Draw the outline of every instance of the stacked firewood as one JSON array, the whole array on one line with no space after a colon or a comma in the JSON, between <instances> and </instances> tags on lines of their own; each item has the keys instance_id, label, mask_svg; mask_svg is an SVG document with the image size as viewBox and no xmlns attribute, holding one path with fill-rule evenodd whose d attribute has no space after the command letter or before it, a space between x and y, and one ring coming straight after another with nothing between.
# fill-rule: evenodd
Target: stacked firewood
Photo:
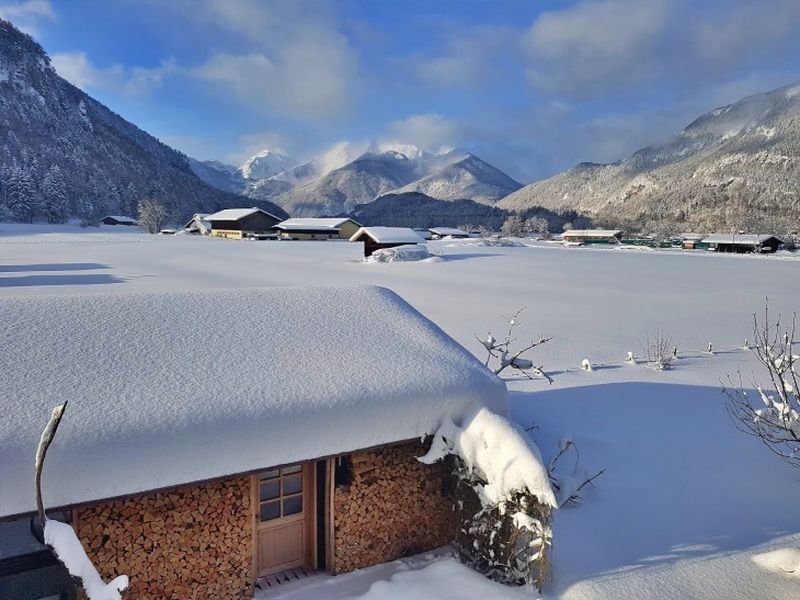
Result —
<instances>
[{"instance_id":1,"label":"stacked firewood","mask_svg":"<svg viewBox=\"0 0 800 600\"><path fill-rule=\"evenodd\" d=\"M125 600L186 599L208 598L238 600L251 597L252 543L252 520L249 477L241 477L213 483L187 486L172 491L146 494L79 509L77 519L77 531L90 557L106 579L123 572L130 577L130 588Z\"/></svg>"},{"instance_id":2,"label":"stacked firewood","mask_svg":"<svg viewBox=\"0 0 800 600\"><path fill-rule=\"evenodd\" d=\"M415 442L352 454L350 458L352 462L352 479L348 485L336 487L334 495L335 569L338 574L431 549L449 543L454 538L455 522L452 499L444 493L445 470L442 464L424 465L415 459L426 451L422 444Z\"/></svg>"}]
</instances>

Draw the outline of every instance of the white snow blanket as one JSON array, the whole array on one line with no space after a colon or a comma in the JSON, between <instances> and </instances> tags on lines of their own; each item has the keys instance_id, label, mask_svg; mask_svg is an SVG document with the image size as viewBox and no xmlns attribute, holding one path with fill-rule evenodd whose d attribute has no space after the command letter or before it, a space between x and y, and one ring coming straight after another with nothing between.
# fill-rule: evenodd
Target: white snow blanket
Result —
<instances>
[{"instance_id":1,"label":"white snow blanket","mask_svg":"<svg viewBox=\"0 0 800 600\"><path fill-rule=\"evenodd\" d=\"M55 403L70 402L43 472L44 496L49 506L61 506L194 482L433 434L445 417L456 418L476 404L507 413L506 386L472 355L390 290L368 286L347 288L281 288L185 293L107 294L4 298L0 306L0 323L13 324L0 332L1 405L6 416L0 421L0 517L34 510L33 461L39 436Z\"/></svg>"},{"instance_id":2,"label":"white snow blanket","mask_svg":"<svg viewBox=\"0 0 800 600\"><path fill-rule=\"evenodd\" d=\"M121 600L123 591L128 587L129 581L127 575L120 575L107 584L103 582L95 567L86 554L73 528L68 524L48 519L45 523L44 532L45 543L51 547L72 576L80 578L85 592L90 600Z\"/></svg>"}]
</instances>

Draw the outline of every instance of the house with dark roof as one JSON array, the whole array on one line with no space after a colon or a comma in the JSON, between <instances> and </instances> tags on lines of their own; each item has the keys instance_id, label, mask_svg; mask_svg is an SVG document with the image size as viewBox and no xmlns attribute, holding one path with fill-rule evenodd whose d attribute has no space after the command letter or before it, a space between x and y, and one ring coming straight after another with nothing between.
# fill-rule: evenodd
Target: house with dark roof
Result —
<instances>
[{"instance_id":1,"label":"house with dark roof","mask_svg":"<svg viewBox=\"0 0 800 600\"><path fill-rule=\"evenodd\" d=\"M225 209L206 216L205 220L211 224L211 236L229 239L241 239L267 236L274 233L272 228L281 221L281 219L257 207L251 208L237 208Z\"/></svg>"}]
</instances>

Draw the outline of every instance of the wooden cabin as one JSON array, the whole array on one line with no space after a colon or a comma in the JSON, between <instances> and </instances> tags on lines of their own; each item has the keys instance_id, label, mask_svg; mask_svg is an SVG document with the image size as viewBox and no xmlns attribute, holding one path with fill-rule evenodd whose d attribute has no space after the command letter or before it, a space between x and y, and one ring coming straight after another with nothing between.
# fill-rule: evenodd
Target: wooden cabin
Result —
<instances>
[{"instance_id":1,"label":"wooden cabin","mask_svg":"<svg viewBox=\"0 0 800 600\"><path fill-rule=\"evenodd\" d=\"M423 243L424 239L416 232L413 229L400 227L361 227L350 239L351 242L364 242L364 256L367 257L377 250L384 248L390 248L403 245L410 245Z\"/></svg>"},{"instance_id":2,"label":"wooden cabin","mask_svg":"<svg viewBox=\"0 0 800 600\"><path fill-rule=\"evenodd\" d=\"M281 219L261 209L255 207L251 208L238 208L226 209L206 216L205 220L211 224L211 236L229 239L243 239L251 237L260 237L272 234L274 226L281 222Z\"/></svg>"},{"instance_id":3,"label":"wooden cabin","mask_svg":"<svg viewBox=\"0 0 800 600\"><path fill-rule=\"evenodd\" d=\"M291 218L277 224L274 228L282 239L301 240L317 240L338 239L349 240L362 225L349 218Z\"/></svg>"},{"instance_id":4,"label":"wooden cabin","mask_svg":"<svg viewBox=\"0 0 800 600\"><path fill-rule=\"evenodd\" d=\"M434 239L452 238L457 239L467 238L470 237L468 232L462 230L462 229L451 227L435 227L428 230Z\"/></svg>"},{"instance_id":5,"label":"wooden cabin","mask_svg":"<svg viewBox=\"0 0 800 600\"><path fill-rule=\"evenodd\" d=\"M776 252L783 243L783 241L775 236L762 234L715 234L702 239L703 244L707 246L709 250L718 252L737 253L769 253Z\"/></svg>"},{"instance_id":6,"label":"wooden cabin","mask_svg":"<svg viewBox=\"0 0 800 600\"><path fill-rule=\"evenodd\" d=\"M107 215L99 221L103 224L110 225L135 226L138 224L137 220L131 217L118 215Z\"/></svg>"},{"instance_id":7,"label":"wooden cabin","mask_svg":"<svg viewBox=\"0 0 800 600\"><path fill-rule=\"evenodd\" d=\"M573 229L563 232L561 238L563 242L571 244L617 244L621 242L623 232L619 230L604 230L600 229L584 230Z\"/></svg>"},{"instance_id":8,"label":"wooden cabin","mask_svg":"<svg viewBox=\"0 0 800 600\"><path fill-rule=\"evenodd\" d=\"M206 218L210 215L203 213L196 213L188 223L183 228L187 234L200 235L210 235L212 230L212 225Z\"/></svg>"},{"instance_id":9,"label":"wooden cabin","mask_svg":"<svg viewBox=\"0 0 800 600\"><path fill-rule=\"evenodd\" d=\"M41 432L55 403L70 401L44 469L44 497L47 508L66 510L84 547L106 581L122 573L131 577L126 599L187 598L241 600L281 578L283 573L346 572L448 544L454 537L456 513L446 487L446 466L417 461L428 449L420 440L436 432L439 426L481 405L500 413L507 412L506 386L469 353L393 292L370 286L349 288L283 288L179 292L7 298L0 307L0 318L15 325L15 351L0 354L0 370L5 377L0 396L6 415L0 422L0 521L25 523L35 511L33 458ZM181 335L160 335L153 322L174 331L192 331L191 344ZM204 386L185 385L202 372ZM35 357L35 366L19 357Z\"/></svg>"}]
</instances>

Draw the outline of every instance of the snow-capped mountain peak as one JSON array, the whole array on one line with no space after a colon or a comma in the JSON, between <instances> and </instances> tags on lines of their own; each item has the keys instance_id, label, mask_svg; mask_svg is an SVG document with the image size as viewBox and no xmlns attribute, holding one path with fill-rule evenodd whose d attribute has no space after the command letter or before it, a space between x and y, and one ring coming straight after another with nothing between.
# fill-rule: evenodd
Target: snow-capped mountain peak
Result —
<instances>
[{"instance_id":1,"label":"snow-capped mountain peak","mask_svg":"<svg viewBox=\"0 0 800 600\"><path fill-rule=\"evenodd\" d=\"M266 149L259 152L247 159L239 169L244 179L249 180L259 180L268 178L295 167L298 163L292 158L280 153Z\"/></svg>"}]
</instances>

